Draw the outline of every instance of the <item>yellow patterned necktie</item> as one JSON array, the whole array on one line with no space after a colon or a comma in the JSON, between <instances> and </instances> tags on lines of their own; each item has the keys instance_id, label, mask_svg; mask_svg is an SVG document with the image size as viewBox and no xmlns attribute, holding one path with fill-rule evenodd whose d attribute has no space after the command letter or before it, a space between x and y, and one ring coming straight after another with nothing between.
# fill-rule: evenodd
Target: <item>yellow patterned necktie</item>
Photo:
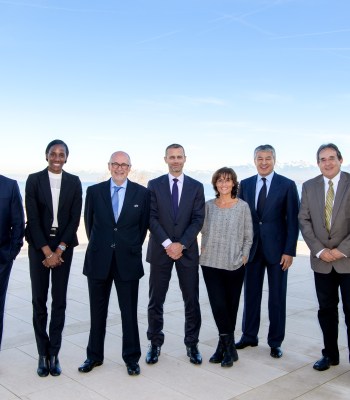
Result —
<instances>
[{"instance_id":1,"label":"yellow patterned necktie","mask_svg":"<svg viewBox=\"0 0 350 400\"><path fill-rule=\"evenodd\" d=\"M328 188L326 196L325 211L325 221L328 232L330 232L331 222L332 213L334 198L334 192L333 183L330 179L328 183L329 184L329 188Z\"/></svg>"}]
</instances>

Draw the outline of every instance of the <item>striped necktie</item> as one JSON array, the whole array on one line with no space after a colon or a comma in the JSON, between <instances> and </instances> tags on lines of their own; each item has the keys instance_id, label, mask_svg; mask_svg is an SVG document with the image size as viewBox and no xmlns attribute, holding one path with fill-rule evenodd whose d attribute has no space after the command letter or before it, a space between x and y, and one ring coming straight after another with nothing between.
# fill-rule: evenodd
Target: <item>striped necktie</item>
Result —
<instances>
[{"instance_id":1,"label":"striped necktie","mask_svg":"<svg viewBox=\"0 0 350 400\"><path fill-rule=\"evenodd\" d=\"M325 221L326 227L328 232L330 232L331 226L331 221L332 213L334 198L334 192L333 183L330 179L328 183L329 185L326 196L325 211Z\"/></svg>"}]
</instances>

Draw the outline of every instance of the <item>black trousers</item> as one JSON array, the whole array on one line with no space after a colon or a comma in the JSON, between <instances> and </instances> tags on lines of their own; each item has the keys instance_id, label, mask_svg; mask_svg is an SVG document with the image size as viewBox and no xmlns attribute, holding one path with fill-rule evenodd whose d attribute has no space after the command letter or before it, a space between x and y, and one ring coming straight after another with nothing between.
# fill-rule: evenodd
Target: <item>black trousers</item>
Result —
<instances>
[{"instance_id":1,"label":"black trousers","mask_svg":"<svg viewBox=\"0 0 350 400\"><path fill-rule=\"evenodd\" d=\"M347 329L348 346L350 350L350 273L339 274L333 268L330 274L323 274L314 272L315 285L319 306L318 317L321 329L323 333L324 347L322 354L329 357L334 361L339 361L338 336L338 332L339 318L338 314L339 292L339 287L342 297L343 309L345 316L345 321Z\"/></svg>"},{"instance_id":2,"label":"black trousers","mask_svg":"<svg viewBox=\"0 0 350 400\"><path fill-rule=\"evenodd\" d=\"M243 284L245 271L245 267L243 266L236 270L231 271L204 266L202 266L202 270L214 319L218 329L219 334L229 334L234 333L235 330L241 292Z\"/></svg>"},{"instance_id":3,"label":"black trousers","mask_svg":"<svg viewBox=\"0 0 350 400\"><path fill-rule=\"evenodd\" d=\"M121 281L117 271L115 257L113 257L109 277L105 280L93 279L88 277L91 325L88 345L87 350L87 358L97 361L104 361L104 344L109 301L112 284L114 282L116 288L121 315L123 336L122 339L122 356L125 363L136 362L140 359L141 351L139 336L137 313L138 299L139 280L125 281Z\"/></svg>"},{"instance_id":4,"label":"black trousers","mask_svg":"<svg viewBox=\"0 0 350 400\"><path fill-rule=\"evenodd\" d=\"M0 263L0 348L1 350L2 336L3 332L3 328L4 312L6 295L11 271L13 263L12 260L11 262L5 263Z\"/></svg>"},{"instance_id":5,"label":"black trousers","mask_svg":"<svg viewBox=\"0 0 350 400\"><path fill-rule=\"evenodd\" d=\"M61 346L62 338L62 333L64 326L68 283L73 253L73 247L68 247L63 254L64 263L55 268L47 268L42 265L45 256L41 250L36 250L33 246L29 245L28 250L32 291L33 319L33 324L36 340L39 355L58 355ZM47 307L47 303L50 280L51 276L51 295L52 299L50 320L49 325L49 330L47 333L48 312ZM51 239L48 243L51 249L55 249L57 246L55 239Z\"/></svg>"},{"instance_id":6,"label":"black trousers","mask_svg":"<svg viewBox=\"0 0 350 400\"><path fill-rule=\"evenodd\" d=\"M258 343L258 333L260 325L261 305L265 269L267 271L269 292L268 297L268 305L269 319L270 323L267 341L270 347L280 347L285 337L287 283L288 271L283 271L279 262L275 264L269 264L265 258L260 243L253 261L246 264L244 287L244 306L242 326L243 335L241 339L253 343Z\"/></svg>"},{"instance_id":7,"label":"black trousers","mask_svg":"<svg viewBox=\"0 0 350 400\"><path fill-rule=\"evenodd\" d=\"M148 325L147 336L151 343L158 346L162 346L164 339L163 327L164 325L163 308L169 286L174 262L170 262L167 264L160 265L150 264L149 292L148 319ZM198 265L190 266L184 266L178 259L175 264L185 308L185 335L184 342L187 347L198 343L199 333L201 325L201 317L199 301L199 282Z\"/></svg>"}]
</instances>

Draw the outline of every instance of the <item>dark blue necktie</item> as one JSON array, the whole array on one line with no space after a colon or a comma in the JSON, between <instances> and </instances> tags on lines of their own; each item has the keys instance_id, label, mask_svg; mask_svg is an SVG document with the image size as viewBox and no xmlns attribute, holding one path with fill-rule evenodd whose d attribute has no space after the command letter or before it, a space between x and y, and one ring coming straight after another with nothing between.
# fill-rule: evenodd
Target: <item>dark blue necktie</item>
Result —
<instances>
[{"instance_id":1,"label":"dark blue necktie","mask_svg":"<svg viewBox=\"0 0 350 400\"><path fill-rule=\"evenodd\" d=\"M114 192L112 198L112 205L114 214L115 222L117 222L118 218L119 199L118 193L121 188L122 190L122 187L120 187L114 186Z\"/></svg>"},{"instance_id":2,"label":"dark blue necktie","mask_svg":"<svg viewBox=\"0 0 350 400\"><path fill-rule=\"evenodd\" d=\"M257 208L256 208L258 216L261 219L265 205L267 193L266 178L262 178L263 184L263 185L259 193L257 203Z\"/></svg>"},{"instance_id":3,"label":"dark blue necktie","mask_svg":"<svg viewBox=\"0 0 350 400\"><path fill-rule=\"evenodd\" d=\"M176 218L178 210L179 195L178 190L178 184L177 186L178 179L176 178L173 179L172 195L172 203L174 215L175 219Z\"/></svg>"}]
</instances>

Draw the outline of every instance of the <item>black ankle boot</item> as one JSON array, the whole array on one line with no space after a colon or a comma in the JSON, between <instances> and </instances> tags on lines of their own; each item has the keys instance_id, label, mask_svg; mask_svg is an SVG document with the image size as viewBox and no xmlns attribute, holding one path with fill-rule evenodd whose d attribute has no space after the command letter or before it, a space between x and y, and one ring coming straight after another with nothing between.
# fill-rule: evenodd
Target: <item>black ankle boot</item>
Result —
<instances>
[{"instance_id":1,"label":"black ankle boot","mask_svg":"<svg viewBox=\"0 0 350 400\"><path fill-rule=\"evenodd\" d=\"M237 351L234 344L234 339L232 334L228 334L226 335L220 335L224 350L224 355L220 365L223 367L231 367L233 366L233 362L238 360L238 356Z\"/></svg>"},{"instance_id":2,"label":"black ankle boot","mask_svg":"<svg viewBox=\"0 0 350 400\"><path fill-rule=\"evenodd\" d=\"M58 357L59 356L50 356L50 369L49 371L52 376L59 376L61 373L62 372Z\"/></svg>"},{"instance_id":3,"label":"black ankle boot","mask_svg":"<svg viewBox=\"0 0 350 400\"><path fill-rule=\"evenodd\" d=\"M49 373L49 370L48 357L44 356L39 356L38 364L37 373L40 377L47 377Z\"/></svg>"},{"instance_id":4,"label":"black ankle boot","mask_svg":"<svg viewBox=\"0 0 350 400\"><path fill-rule=\"evenodd\" d=\"M210 357L209 362L212 363L221 363L221 362L223 359L224 354L224 350L223 345L221 340L221 336L219 334L219 339L215 353Z\"/></svg>"}]
</instances>

